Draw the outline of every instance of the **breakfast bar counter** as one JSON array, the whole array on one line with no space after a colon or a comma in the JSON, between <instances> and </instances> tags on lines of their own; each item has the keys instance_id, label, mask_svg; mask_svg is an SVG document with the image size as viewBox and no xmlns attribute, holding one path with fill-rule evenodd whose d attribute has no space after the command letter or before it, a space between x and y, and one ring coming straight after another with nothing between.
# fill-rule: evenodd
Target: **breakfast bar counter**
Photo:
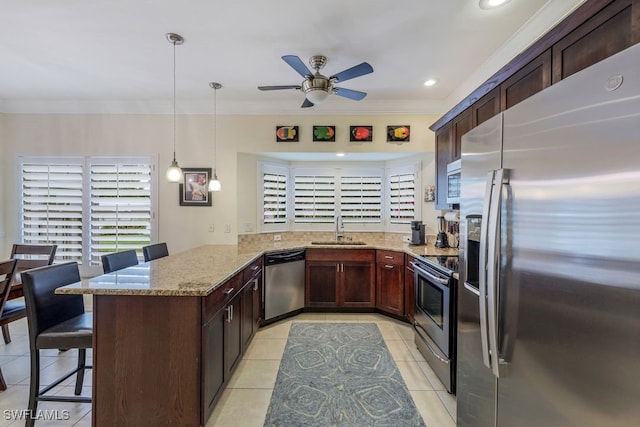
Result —
<instances>
[{"instance_id":1,"label":"breakfast bar counter","mask_svg":"<svg viewBox=\"0 0 640 427\"><path fill-rule=\"evenodd\" d=\"M262 292L262 255L271 251L331 247L302 242L245 245L206 245L56 289L59 294L93 294L94 330L93 355L92 426L204 426L216 403L260 324ZM457 249L437 249L430 246L410 246L405 243L385 242L358 246L340 245L340 251L348 248L393 250L412 255L456 255Z\"/></svg>"}]
</instances>

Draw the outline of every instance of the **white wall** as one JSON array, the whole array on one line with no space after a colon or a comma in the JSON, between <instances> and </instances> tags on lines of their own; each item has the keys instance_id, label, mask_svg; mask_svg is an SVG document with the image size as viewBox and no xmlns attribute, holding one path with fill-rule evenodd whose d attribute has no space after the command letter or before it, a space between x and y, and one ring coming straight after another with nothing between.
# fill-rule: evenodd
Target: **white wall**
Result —
<instances>
[{"instance_id":1,"label":"white wall","mask_svg":"<svg viewBox=\"0 0 640 427\"><path fill-rule=\"evenodd\" d=\"M159 197L159 240L167 242L173 253L208 243L236 243L240 225L244 233L248 205L255 206L257 193L244 190L238 195L238 180L245 176L255 184L257 171L249 171L242 153L289 152L424 152L423 184L434 184L434 135L427 127L439 117L430 116L219 116L217 138L217 172L222 184L222 192L213 194L213 207L180 207L178 203L178 186L164 181L164 173L171 160L173 143L171 115L51 115L5 114L0 116L2 149L1 153L0 195L3 201L0 213L0 232L6 231L2 252L8 255L10 244L19 240L17 164L16 160L18 155L158 155ZM181 167L213 167L213 117L209 115L177 116L176 132L177 158ZM386 143L386 125L411 125L411 142L400 145ZM349 125L374 125L374 141L367 143L348 143ZM275 143L275 125L300 125L300 143ZM336 143L311 142L311 132L313 125L337 125ZM428 223L430 233L434 232L436 211L432 209L433 204L423 204L423 221ZM231 233L224 233L225 224L231 225ZM208 232L209 224L214 224L214 232ZM252 213L255 223L255 207Z\"/></svg>"}]
</instances>

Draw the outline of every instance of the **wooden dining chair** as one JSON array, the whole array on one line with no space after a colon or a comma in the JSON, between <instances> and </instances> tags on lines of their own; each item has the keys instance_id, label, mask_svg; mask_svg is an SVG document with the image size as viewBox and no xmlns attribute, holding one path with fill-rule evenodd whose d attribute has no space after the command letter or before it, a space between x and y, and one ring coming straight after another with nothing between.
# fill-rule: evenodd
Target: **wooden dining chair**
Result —
<instances>
[{"instance_id":1,"label":"wooden dining chair","mask_svg":"<svg viewBox=\"0 0 640 427\"><path fill-rule=\"evenodd\" d=\"M12 285L20 284L20 273L30 269L52 264L57 250L57 245L14 244L11 251L10 258L16 260L15 270L13 276ZM4 308L4 313L0 318L0 324L5 345L11 342L9 327L9 323L20 319L26 317L26 310L25 303L21 300L8 300Z\"/></svg>"},{"instance_id":2,"label":"wooden dining chair","mask_svg":"<svg viewBox=\"0 0 640 427\"><path fill-rule=\"evenodd\" d=\"M12 259L0 262L0 319L4 318L4 309L10 290L13 276L16 264L16 260ZM0 368L0 391L6 390L7 387Z\"/></svg>"}]
</instances>

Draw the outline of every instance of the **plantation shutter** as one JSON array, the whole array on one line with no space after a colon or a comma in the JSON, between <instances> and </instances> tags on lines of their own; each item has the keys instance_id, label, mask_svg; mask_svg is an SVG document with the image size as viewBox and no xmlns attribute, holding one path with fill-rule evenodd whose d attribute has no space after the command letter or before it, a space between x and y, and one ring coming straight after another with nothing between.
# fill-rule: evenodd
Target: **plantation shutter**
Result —
<instances>
[{"instance_id":1,"label":"plantation shutter","mask_svg":"<svg viewBox=\"0 0 640 427\"><path fill-rule=\"evenodd\" d=\"M67 162L63 161L59 164L43 164L35 162L26 162L21 164L22 205L21 209L22 241L27 244L57 244L56 261L73 261L82 262L83 183L83 160L79 159L75 162Z\"/></svg>"},{"instance_id":2,"label":"plantation shutter","mask_svg":"<svg viewBox=\"0 0 640 427\"><path fill-rule=\"evenodd\" d=\"M294 221L297 223L333 223L335 214L335 179L334 175L323 175L305 174L294 176Z\"/></svg>"},{"instance_id":3,"label":"plantation shutter","mask_svg":"<svg viewBox=\"0 0 640 427\"><path fill-rule=\"evenodd\" d=\"M287 175L283 174L271 173L264 172L263 175L263 224L282 224L286 223L287 199Z\"/></svg>"},{"instance_id":4,"label":"plantation shutter","mask_svg":"<svg viewBox=\"0 0 640 427\"><path fill-rule=\"evenodd\" d=\"M101 255L113 252L134 249L140 251L142 246L151 244L151 225L152 215L151 182L152 164L143 162L109 163L102 164L97 162L90 165L90 211L91 235L90 240L91 262L94 266L99 264Z\"/></svg>"},{"instance_id":5,"label":"plantation shutter","mask_svg":"<svg viewBox=\"0 0 640 427\"><path fill-rule=\"evenodd\" d=\"M389 186L390 222L393 224L409 224L415 217L415 174L411 173L406 173L402 174L393 174L389 176Z\"/></svg>"},{"instance_id":6,"label":"plantation shutter","mask_svg":"<svg viewBox=\"0 0 640 427\"><path fill-rule=\"evenodd\" d=\"M382 210L382 175L371 175L363 176L352 174L340 176L340 212L344 222L357 223L380 223Z\"/></svg>"}]
</instances>

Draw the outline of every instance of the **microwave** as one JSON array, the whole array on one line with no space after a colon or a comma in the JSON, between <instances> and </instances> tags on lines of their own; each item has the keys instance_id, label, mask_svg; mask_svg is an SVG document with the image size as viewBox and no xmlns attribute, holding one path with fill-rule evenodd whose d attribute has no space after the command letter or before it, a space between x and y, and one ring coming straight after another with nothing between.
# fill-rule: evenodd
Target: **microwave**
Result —
<instances>
[{"instance_id":1,"label":"microwave","mask_svg":"<svg viewBox=\"0 0 640 427\"><path fill-rule=\"evenodd\" d=\"M452 162L447 165L447 204L460 204L461 180L461 158Z\"/></svg>"}]
</instances>

